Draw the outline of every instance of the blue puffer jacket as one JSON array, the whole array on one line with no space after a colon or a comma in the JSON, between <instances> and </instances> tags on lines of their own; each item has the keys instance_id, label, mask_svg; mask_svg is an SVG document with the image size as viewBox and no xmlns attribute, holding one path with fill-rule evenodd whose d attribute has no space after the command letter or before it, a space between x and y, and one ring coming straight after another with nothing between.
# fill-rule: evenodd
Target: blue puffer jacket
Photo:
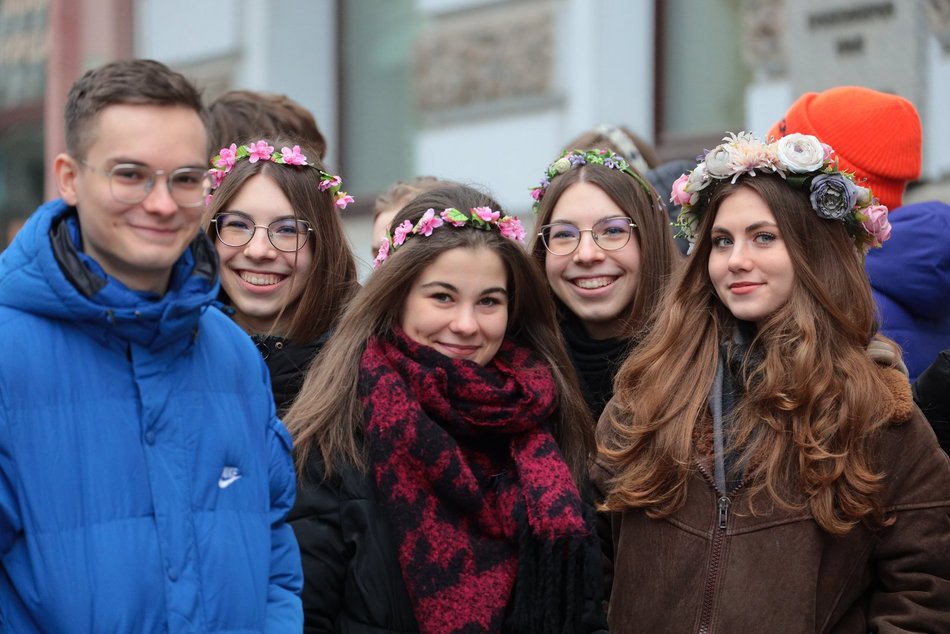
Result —
<instances>
[{"instance_id":1,"label":"blue puffer jacket","mask_svg":"<svg viewBox=\"0 0 950 634\"><path fill-rule=\"evenodd\" d=\"M950 235L950 206L940 201L928 201L904 206L893 210L889 217L892 227L891 239L880 249L871 249L866 260L866 268L882 321L882 331L902 347L911 382L933 362L940 351L950 348L950 250L945 236Z\"/></svg>"},{"instance_id":2,"label":"blue puffer jacket","mask_svg":"<svg viewBox=\"0 0 950 634\"><path fill-rule=\"evenodd\" d=\"M295 482L288 434L275 415L266 370L252 341L219 310L206 310L218 292L213 248L202 233L174 267L169 291L161 298L130 291L76 249L78 226L73 209L58 200L40 207L0 259L0 632L298 632L302 629L300 556L291 528L282 520L294 501Z\"/></svg>"}]
</instances>

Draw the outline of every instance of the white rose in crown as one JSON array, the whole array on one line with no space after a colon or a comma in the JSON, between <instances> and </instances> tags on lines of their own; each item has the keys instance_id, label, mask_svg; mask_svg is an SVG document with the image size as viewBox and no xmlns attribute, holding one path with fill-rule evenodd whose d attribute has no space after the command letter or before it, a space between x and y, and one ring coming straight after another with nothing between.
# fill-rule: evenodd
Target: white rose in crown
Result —
<instances>
[{"instance_id":1,"label":"white rose in crown","mask_svg":"<svg viewBox=\"0 0 950 634\"><path fill-rule=\"evenodd\" d=\"M711 183L711 179L707 175L705 162L700 162L689 174L686 189L689 193L695 193L700 191L706 187Z\"/></svg>"},{"instance_id":2,"label":"white rose in crown","mask_svg":"<svg viewBox=\"0 0 950 634\"><path fill-rule=\"evenodd\" d=\"M825 151L820 141L814 136L795 133L779 139L776 144L776 151L779 161L785 168L794 173L807 173L816 171L821 169L825 160Z\"/></svg>"},{"instance_id":3,"label":"white rose in crown","mask_svg":"<svg viewBox=\"0 0 950 634\"><path fill-rule=\"evenodd\" d=\"M733 157L732 153L727 145L722 144L712 149L705 157L704 161L706 169L706 173L710 176L717 179L723 179L732 176L735 172Z\"/></svg>"}]
</instances>

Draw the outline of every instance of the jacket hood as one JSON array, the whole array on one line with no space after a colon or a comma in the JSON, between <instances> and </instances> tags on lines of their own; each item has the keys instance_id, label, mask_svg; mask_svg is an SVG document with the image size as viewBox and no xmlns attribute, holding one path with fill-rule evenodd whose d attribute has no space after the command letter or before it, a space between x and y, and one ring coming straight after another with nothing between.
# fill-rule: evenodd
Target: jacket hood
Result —
<instances>
[{"instance_id":1,"label":"jacket hood","mask_svg":"<svg viewBox=\"0 0 950 634\"><path fill-rule=\"evenodd\" d=\"M0 256L0 306L6 306L45 318L71 321L102 343L115 338L150 348L163 347L175 339L191 338L202 311L213 302L218 292L217 259L213 246L202 231L174 265L168 291L161 297L153 293L134 291L106 273L94 260L80 251L79 224L75 209L60 199L44 204L36 210L7 249Z\"/></svg>"},{"instance_id":2,"label":"jacket hood","mask_svg":"<svg viewBox=\"0 0 950 634\"><path fill-rule=\"evenodd\" d=\"M950 235L950 205L937 201L927 201L894 209L888 217L892 226L891 237L881 249L870 250L866 259L866 267L875 295L882 295L900 306L909 314L924 320L944 321L950 313L950 252L945 237Z\"/></svg>"}]
</instances>

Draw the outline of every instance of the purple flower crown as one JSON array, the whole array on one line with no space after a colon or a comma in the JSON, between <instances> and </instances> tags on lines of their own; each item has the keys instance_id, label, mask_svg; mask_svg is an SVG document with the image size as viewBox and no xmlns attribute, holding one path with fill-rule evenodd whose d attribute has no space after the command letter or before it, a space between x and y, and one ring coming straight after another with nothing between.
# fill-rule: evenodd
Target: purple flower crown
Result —
<instances>
[{"instance_id":1,"label":"purple flower crown","mask_svg":"<svg viewBox=\"0 0 950 634\"><path fill-rule=\"evenodd\" d=\"M598 165L625 173L635 179L646 192L649 198L654 200L657 196L653 189L648 185L641 175L634 170L623 157L609 150L597 149L583 151L575 149L575 150L566 151L546 168L545 173L538 186L531 189L531 195L534 200L532 209L536 214L539 210L541 201L549 185L554 178L569 171L574 168L589 164Z\"/></svg>"},{"instance_id":2,"label":"purple flower crown","mask_svg":"<svg viewBox=\"0 0 950 634\"><path fill-rule=\"evenodd\" d=\"M515 216L503 215L503 212L495 211L488 207L473 207L469 216L455 208L448 208L439 213L430 207L414 226L408 218L382 239L378 253L373 264L374 269L385 261L410 237L415 235L430 236L435 229L444 225L458 228L466 226L490 232L494 226L503 237L523 243L526 233L519 219Z\"/></svg>"},{"instance_id":3,"label":"purple flower crown","mask_svg":"<svg viewBox=\"0 0 950 634\"><path fill-rule=\"evenodd\" d=\"M291 148L282 147L280 153L264 139L250 144L238 146L234 143L220 150L211 160L212 168L208 171L212 181L212 192L221 185L225 177L239 161L247 159L249 163L255 163L260 160L269 161L277 164L312 167L320 173L319 191L328 191L339 209L345 209L349 203L354 202L354 198L342 190L342 179L338 176L332 175L307 162L307 157L301 152L298 144Z\"/></svg>"},{"instance_id":4,"label":"purple flower crown","mask_svg":"<svg viewBox=\"0 0 950 634\"><path fill-rule=\"evenodd\" d=\"M864 254L870 248L879 248L890 236L891 229L887 207L880 204L869 189L856 184L854 175L839 170L837 161L832 159L835 150L812 135L791 134L771 143L765 143L747 132L726 135L721 144L706 153L693 170L680 176L673 184L670 201L682 206L674 226L678 228L678 234L693 243L708 205L708 201L717 184L728 181L734 183L743 175L755 176L757 172L778 174L793 188L808 191L812 208L821 218L843 222L859 253Z\"/></svg>"}]
</instances>

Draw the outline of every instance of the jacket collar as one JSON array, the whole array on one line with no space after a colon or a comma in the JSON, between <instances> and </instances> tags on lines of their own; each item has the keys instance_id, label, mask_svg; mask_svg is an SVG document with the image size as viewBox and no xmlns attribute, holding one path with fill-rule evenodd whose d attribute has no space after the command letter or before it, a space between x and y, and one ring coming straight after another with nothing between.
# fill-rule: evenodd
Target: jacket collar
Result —
<instances>
[{"instance_id":1,"label":"jacket collar","mask_svg":"<svg viewBox=\"0 0 950 634\"><path fill-rule=\"evenodd\" d=\"M177 340L190 342L194 337L201 312L215 299L218 289L217 275L218 265L214 247L203 232L199 233L174 266L168 291L162 296L132 290L106 273L96 261L81 251L77 211L60 200L42 205L26 224L12 244L0 257L0 304L49 318L69 321L104 343L112 339L133 343L152 349L163 347Z\"/></svg>"}]
</instances>

